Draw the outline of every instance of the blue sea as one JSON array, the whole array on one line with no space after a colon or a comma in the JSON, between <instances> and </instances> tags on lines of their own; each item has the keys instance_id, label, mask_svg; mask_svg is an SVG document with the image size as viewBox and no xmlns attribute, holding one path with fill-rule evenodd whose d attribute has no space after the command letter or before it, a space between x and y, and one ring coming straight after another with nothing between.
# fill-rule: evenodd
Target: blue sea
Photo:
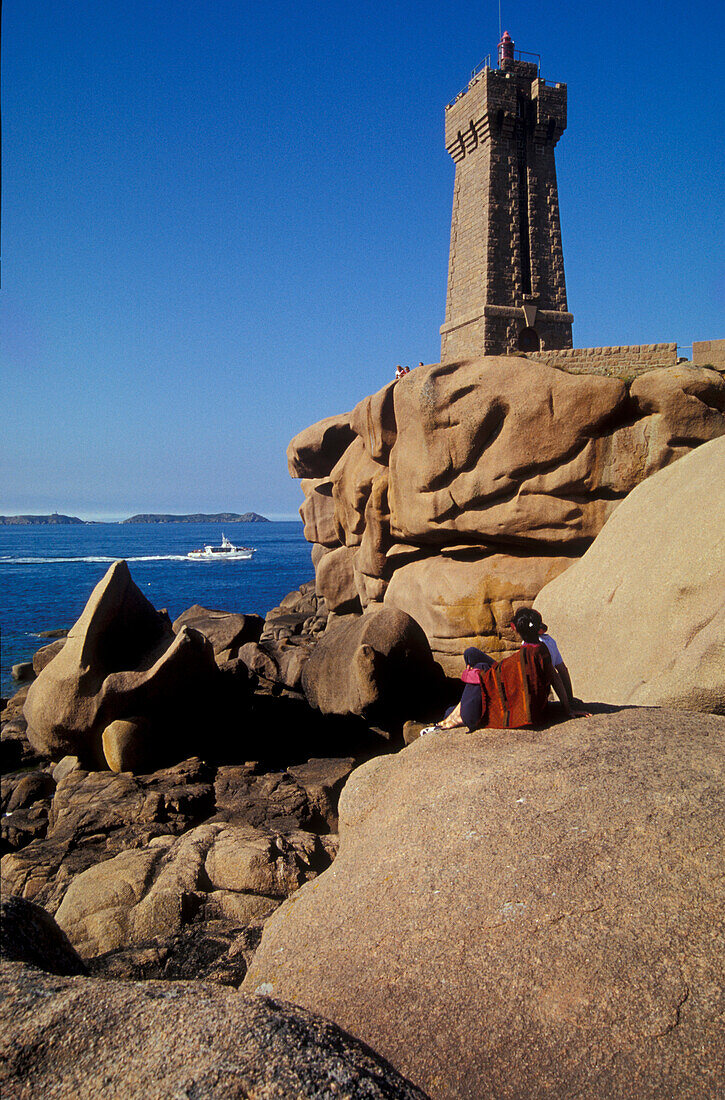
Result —
<instances>
[{"instance_id":1,"label":"blue sea","mask_svg":"<svg viewBox=\"0 0 725 1100\"><path fill-rule=\"evenodd\" d=\"M18 689L9 675L12 665L31 658L36 649L50 640L36 637L39 631L71 627L78 618L93 589L115 559L126 559L135 583L157 609L166 608L173 619L194 603L230 611L264 614L279 603L283 596L314 576L310 545L305 541L301 522L231 523L223 531L234 544L254 547L255 552L251 560L221 561L188 560L186 554L208 543L221 544L222 526L218 524L118 524L26 526L0 526L0 625L2 629L1 690L4 698Z\"/></svg>"}]
</instances>

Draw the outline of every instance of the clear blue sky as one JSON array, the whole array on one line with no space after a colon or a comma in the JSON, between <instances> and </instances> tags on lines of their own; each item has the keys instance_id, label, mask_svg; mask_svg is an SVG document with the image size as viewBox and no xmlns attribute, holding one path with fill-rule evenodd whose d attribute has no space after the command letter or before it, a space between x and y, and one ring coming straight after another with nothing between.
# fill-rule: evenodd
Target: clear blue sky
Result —
<instances>
[{"instance_id":1,"label":"clear blue sky","mask_svg":"<svg viewBox=\"0 0 725 1100\"><path fill-rule=\"evenodd\" d=\"M243 0L6 0L3 12L3 288L0 305L3 416L1 513L65 511L86 517L125 516L137 511L255 510L271 516L294 516L302 495L286 472L285 447L295 432L325 416L346 410L391 379L396 362L438 361L444 308L454 167L443 146L443 109L499 40L498 2ZM723 6L704 2L515 3L503 0L503 23L520 49L541 53L542 77L569 84L569 128L556 148L566 275L576 346L717 338L725 336L723 205Z\"/></svg>"}]
</instances>

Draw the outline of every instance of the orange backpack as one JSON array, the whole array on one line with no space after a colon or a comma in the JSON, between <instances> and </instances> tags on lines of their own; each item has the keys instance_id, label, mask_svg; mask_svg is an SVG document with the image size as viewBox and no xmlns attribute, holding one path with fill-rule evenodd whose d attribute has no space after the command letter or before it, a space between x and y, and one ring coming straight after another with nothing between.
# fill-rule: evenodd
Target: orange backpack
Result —
<instances>
[{"instance_id":1,"label":"orange backpack","mask_svg":"<svg viewBox=\"0 0 725 1100\"><path fill-rule=\"evenodd\" d=\"M517 652L486 670L467 670L463 677L470 682L475 676L480 682L482 694L482 714L479 728L520 728L537 724L541 721L549 693L550 680L548 668L550 661L548 650L542 645L523 645Z\"/></svg>"}]
</instances>

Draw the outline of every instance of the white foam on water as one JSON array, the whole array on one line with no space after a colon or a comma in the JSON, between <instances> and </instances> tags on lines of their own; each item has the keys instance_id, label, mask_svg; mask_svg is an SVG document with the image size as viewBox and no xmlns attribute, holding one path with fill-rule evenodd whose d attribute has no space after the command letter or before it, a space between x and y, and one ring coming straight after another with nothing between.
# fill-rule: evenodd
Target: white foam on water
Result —
<instances>
[{"instance_id":1,"label":"white foam on water","mask_svg":"<svg viewBox=\"0 0 725 1100\"><path fill-rule=\"evenodd\" d=\"M65 564L78 562L96 564L110 564L120 560L125 560L129 562L158 561L185 561L189 560L186 555L147 555L143 556L130 556L123 559L111 556L56 557L52 558L36 557L0 557L0 564L42 565L51 564Z\"/></svg>"}]
</instances>

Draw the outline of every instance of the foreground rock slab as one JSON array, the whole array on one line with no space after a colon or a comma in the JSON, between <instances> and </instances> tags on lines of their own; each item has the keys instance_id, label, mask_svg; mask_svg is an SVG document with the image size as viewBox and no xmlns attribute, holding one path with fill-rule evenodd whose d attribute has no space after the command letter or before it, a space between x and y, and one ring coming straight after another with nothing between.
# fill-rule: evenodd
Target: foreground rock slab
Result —
<instances>
[{"instance_id":1,"label":"foreground rock slab","mask_svg":"<svg viewBox=\"0 0 725 1100\"><path fill-rule=\"evenodd\" d=\"M166 1100L171 1097L223 1098L227 1100L280 1100L337 1097L352 1100L425 1100L425 1096L372 1052L328 1022L302 1010L264 998L248 997L203 983L123 982L53 976L21 963L5 963L0 980L3 1002L0 1012L0 1089L7 1100L41 1097L100 1097L123 1100Z\"/></svg>"},{"instance_id":2,"label":"foreground rock slab","mask_svg":"<svg viewBox=\"0 0 725 1100\"><path fill-rule=\"evenodd\" d=\"M725 953L722 949L723 884L721 856L725 827L725 720L715 716L656 710L625 710L540 731L429 734L395 756L373 760L354 771L340 798L340 854L329 870L290 898L269 920L242 989L260 990L319 1012L372 1046L434 1098L481 1100L488 1097L711 1098L722 1088Z\"/></svg>"}]
</instances>

